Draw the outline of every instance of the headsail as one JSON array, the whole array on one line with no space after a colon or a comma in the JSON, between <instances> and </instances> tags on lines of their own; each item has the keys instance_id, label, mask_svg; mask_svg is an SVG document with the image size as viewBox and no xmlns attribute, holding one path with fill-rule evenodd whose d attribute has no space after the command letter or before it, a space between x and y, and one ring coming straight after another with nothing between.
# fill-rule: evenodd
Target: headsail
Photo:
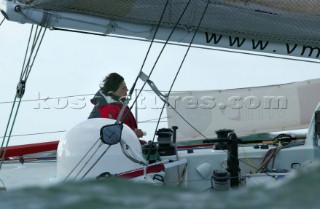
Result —
<instances>
[{"instance_id":1,"label":"headsail","mask_svg":"<svg viewBox=\"0 0 320 209\"><path fill-rule=\"evenodd\" d=\"M273 54L278 54L318 59L320 55L320 14L320 2L316 0L215 0L210 0L209 6L199 29L199 33L193 43L210 47L219 47L242 50L254 51ZM2 0L0 8L5 16L11 21L35 23L52 29L63 28L95 32L105 34L110 34L148 39L153 35L155 27L159 21L161 14L165 7L166 0L67 0L62 1L50 0L26 0L10 1ZM179 28L170 40L178 43L189 43L194 30L198 23L207 2L206 0L192 0L190 5L179 24ZM166 8L164 16L161 22L161 29L155 39L166 40L171 29L176 23L180 16L183 9L189 0L170 0Z\"/></svg>"}]
</instances>

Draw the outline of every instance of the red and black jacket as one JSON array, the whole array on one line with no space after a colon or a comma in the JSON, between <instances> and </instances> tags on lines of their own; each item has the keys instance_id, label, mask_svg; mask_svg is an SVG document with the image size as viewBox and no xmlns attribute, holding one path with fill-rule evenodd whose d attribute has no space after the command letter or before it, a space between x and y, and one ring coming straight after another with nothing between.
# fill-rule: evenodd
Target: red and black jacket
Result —
<instances>
[{"instance_id":1,"label":"red and black jacket","mask_svg":"<svg viewBox=\"0 0 320 209\"><path fill-rule=\"evenodd\" d=\"M115 102L117 103L112 103L99 107L100 117L103 118L109 118L114 119L116 120L118 118L119 114L120 113L123 106L123 104L119 102ZM135 119L132 113L128 107L126 107L123 115L122 116L121 121L126 117L125 121L123 122L127 125L133 130L137 129L137 124Z\"/></svg>"},{"instance_id":2,"label":"red and black jacket","mask_svg":"<svg viewBox=\"0 0 320 209\"><path fill-rule=\"evenodd\" d=\"M93 99L91 99L91 103L94 104L94 107L88 118L88 119L95 118L106 118L117 119L123 105L121 102L117 102L107 103L106 99L102 92L98 91L95 95ZM121 119L122 119L126 116L126 120L123 122L127 125L133 130L137 129L137 124L135 119L133 115L128 107L126 107L126 108L123 115ZM115 96L109 95L108 96L114 101L119 101L119 98Z\"/></svg>"}]
</instances>

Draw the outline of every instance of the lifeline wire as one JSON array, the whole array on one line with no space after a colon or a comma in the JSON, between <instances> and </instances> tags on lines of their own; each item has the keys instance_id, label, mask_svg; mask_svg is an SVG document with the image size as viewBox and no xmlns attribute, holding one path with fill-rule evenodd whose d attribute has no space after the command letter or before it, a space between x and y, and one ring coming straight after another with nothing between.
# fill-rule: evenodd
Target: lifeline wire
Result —
<instances>
[{"instance_id":1,"label":"lifeline wire","mask_svg":"<svg viewBox=\"0 0 320 209\"><path fill-rule=\"evenodd\" d=\"M46 97L42 99L41 98L37 99L31 99L25 100L21 100L21 102L28 102L43 101L47 101L53 99L65 99L70 98L83 96L84 97L88 96L92 96L95 94L79 94L75 95L64 96L56 97ZM2 101L4 102L0 102L0 105L5 104L13 103L13 101Z\"/></svg>"},{"instance_id":2,"label":"lifeline wire","mask_svg":"<svg viewBox=\"0 0 320 209\"><path fill-rule=\"evenodd\" d=\"M16 137L29 136L40 135L45 134L49 134L62 133L67 131L65 130L58 130L60 131L55 131L39 132L35 133L21 134L11 135L11 137ZM0 137L0 138L4 138L5 137ZM8 137L7 135L6 137Z\"/></svg>"},{"instance_id":3,"label":"lifeline wire","mask_svg":"<svg viewBox=\"0 0 320 209\"><path fill-rule=\"evenodd\" d=\"M29 39L22 68L16 94L14 98L12 106L7 124L5 132L3 136L3 138L1 146L0 155L2 154L0 166L0 171L2 166L5 156L10 139L13 129L17 116L20 106L22 97L24 96L26 82L29 76L33 66L35 59L37 55L45 34L46 30L46 29L42 30L42 26L40 30L39 31L39 26L37 26L35 32L34 30L34 26L32 25L30 32ZM30 44L32 38L32 45L30 51L29 50L29 46ZM6 144L4 148L4 145L4 144L6 140ZM8 130L9 132L8 137L7 134ZM16 107L16 102L18 103ZM29 56L28 60L27 56ZM12 121L12 117L13 115L13 119Z\"/></svg>"}]
</instances>

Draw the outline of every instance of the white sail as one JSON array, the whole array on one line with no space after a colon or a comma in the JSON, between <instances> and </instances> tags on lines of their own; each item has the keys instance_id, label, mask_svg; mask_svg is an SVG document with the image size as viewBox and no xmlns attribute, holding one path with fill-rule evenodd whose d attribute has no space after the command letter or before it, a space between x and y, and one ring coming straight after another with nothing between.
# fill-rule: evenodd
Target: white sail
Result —
<instances>
[{"instance_id":1,"label":"white sail","mask_svg":"<svg viewBox=\"0 0 320 209\"><path fill-rule=\"evenodd\" d=\"M237 89L206 91L195 91L175 92L170 95L169 100L172 106L167 108L168 121L169 127L178 126L178 141L184 141L197 140L207 138L217 138L215 131L222 129L232 129L240 136L261 133L291 130L307 128L309 125L315 109L320 99L318 92L320 88L320 79L311 80L279 85ZM184 120L174 111L172 107L176 108L176 111L184 117ZM186 121L188 121L194 128L189 125Z\"/></svg>"}]
</instances>

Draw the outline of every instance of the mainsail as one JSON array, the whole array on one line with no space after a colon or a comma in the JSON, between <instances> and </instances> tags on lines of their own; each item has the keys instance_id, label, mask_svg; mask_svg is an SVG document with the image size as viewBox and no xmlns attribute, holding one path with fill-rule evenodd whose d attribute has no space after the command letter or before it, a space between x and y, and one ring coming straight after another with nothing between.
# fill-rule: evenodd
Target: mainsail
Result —
<instances>
[{"instance_id":1,"label":"mainsail","mask_svg":"<svg viewBox=\"0 0 320 209\"><path fill-rule=\"evenodd\" d=\"M192 35L199 22L205 7L208 2L208 7L199 28L199 33L193 43L211 47L219 47L260 52L319 59L320 53L320 2L316 0L209 0L153 0L45 0L26 0L10 1L2 0L0 7L3 14L10 20L38 24L52 29L63 28L126 36L138 37L144 39L150 39L155 31L155 27L160 22L161 29L155 39L166 40L170 30L177 22L179 28L170 41L181 43L189 43ZM182 19L178 21L184 8L191 1ZM163 19L159 18L164 10Z\"/></svg>"}]
</instances>

